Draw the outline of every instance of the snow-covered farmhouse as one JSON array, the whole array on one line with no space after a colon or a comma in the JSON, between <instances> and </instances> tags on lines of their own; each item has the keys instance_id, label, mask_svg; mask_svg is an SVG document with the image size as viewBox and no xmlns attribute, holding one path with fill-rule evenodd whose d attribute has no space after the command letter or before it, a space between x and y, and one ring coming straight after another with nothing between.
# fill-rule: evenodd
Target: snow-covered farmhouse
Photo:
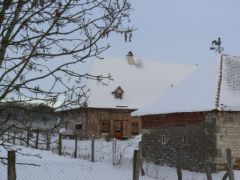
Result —
<instances>
[{"instance_id":1,"label":"snow-covered farmhouse","mask_svg":"<svg viewBox=\"0 0 240 180\"><path fill-rule=\"evenodd\" d=\"M131 117L131 113L142 106L154 100L158 96L174 85L195 69L196 65L181 65L166 63L162 63L155 61L144 61L136 60L130 51L126 59L109 59L97 60L93 63L89 74L96 75L111 75L113 80L107 80L105 86L96 81L91 81L87 82L87 86L90 90L90 94L87 103L87 107L73 108L66 110L60 112L65 127L68 131L76 132L82 138L90 137L94 134L97 138L105 136L120 138L130 137L130 136L139 134L141 130L141 124L140 117Z\"/></svg>"},{"instance_id":2,"label":"snow-covered farmhouse","mask_svg":"<svg viewBox=\"0 0 240 180\"><path fill-rule=\"evenodd\" d=\"M240 153L240 57L226 55L222 55L218 60L213 60L200 67L186 78L180 83L172 88L157 100L132 113L133 116L142 117L142 122L143 134L142 138L143 148L143 157L147 160L162 164L176 165L176 158L181 161L182 167L189 168L201 168L203 160L208 159L218 168L223 168L226 161L226 149L228 148L232 150L235 165L239 165Z\"/></svg>"}]
</instances>

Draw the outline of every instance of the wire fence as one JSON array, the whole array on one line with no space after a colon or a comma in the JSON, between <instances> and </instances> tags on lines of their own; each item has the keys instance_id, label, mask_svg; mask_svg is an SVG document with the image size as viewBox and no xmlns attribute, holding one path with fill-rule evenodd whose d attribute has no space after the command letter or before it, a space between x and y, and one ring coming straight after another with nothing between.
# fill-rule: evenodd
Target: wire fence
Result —
<instances>
[{"instance_id":1,"label":"wire fence","mask_svg":"<svg viewBox=\"0 0 240 180\"><path fill-rule=\"evenodd\" d=\"M127 169L119 166L112 166L111 164L103 163L90 163L86 161L80 160L82 161L66 161L68 160L60 161L38 161L17 161L16 170L16 174L17 180L75 180L97 180L95 179L102 180L128 180L132 179L132 173L131 169ZM0 166L0 180L7 180L7 166L2 164ZM33 164L35 165L20 165L17 163Z\"/></svg>"},{"instance_id":2,"label":"wire fence","mask_svg":"<svg viewBox=\"0 0 240 180\"><path fill-rule=\"evenodd\" d=\"M81 180L132 180L132 171L133 173L132 165L128 164L124 164L114 166L108 163L90 163L87 161L82 160L78 160L72 161L71 159L69 160L56 161L52 160L48 161L44 160L17 160L16 168L17 180ZM176 168L172 167L162 166L156 165L149 163L143 163L143 168L146 176L140 176L139 180L152 180L156 179L161 180L177 180L178 178ZM182 179L185 180L207 180L206 173L200 173L188 171L183 170ZM0 180L7 180L7 166L2 164L0 166ZM212 180L221 180L225 172L212 173ZM31 165L21 165L23 164L33 164Z\"/></svg>"},{"instance_id":3,"label":"wire fence","mask_svg":"<svg viewBox=\"0 0 240 180\"><path fill-rule=\"evenodd\" d=\"M103 139L93 140L77 140L65 139L61 140L61 145L62 157L60 156L55 160L50 155L56 156L58 153L59 142L58 135L51 134L50 142L50 151L45 151L48 153L47 158L39 159L32 160L31 158L17 158L16 163L16 175L18 180L41 180L61 180L65 179L72 180L78 179L89 180L133 180L133 175L134 171L133 164L133 153L134 149L141 149L138 143L139 139L136 138L125 141L116 140L106 141ZM179 180L178 168L160 165L152 163L143 160L142 167L140 164L141 172L140 180L151 180L155 179L164 180ZM208 180L206 170L200 173L187 170L181 169L181 176L183 180ZM31 148L36 148L36 142L39 143L38 149L46 149L47 146L46 141L46 134L39 134L38 136L44 140L38 141L36 140L37 134L33 132L31 136L32 140L29 144ZM6 180L8 170L6 165L0 163L0 180ZM211 172L212 180L222 180L227 171L221 171L212 173ZM25 140L24 141L16 139L14 143L20 145L27 145ZM7 139L16 135L8 133L1 139ZM23 139L27 138L27 134L22 132ZM75 152L77 157L73 160ZM94 153L94 161L92 161L92 156ZM240 172L236 171L234 172L238 174ZM10 139L9 141L13 143ZM43 142L42 144L38 142Z\"/></svg>"}]
</instances>

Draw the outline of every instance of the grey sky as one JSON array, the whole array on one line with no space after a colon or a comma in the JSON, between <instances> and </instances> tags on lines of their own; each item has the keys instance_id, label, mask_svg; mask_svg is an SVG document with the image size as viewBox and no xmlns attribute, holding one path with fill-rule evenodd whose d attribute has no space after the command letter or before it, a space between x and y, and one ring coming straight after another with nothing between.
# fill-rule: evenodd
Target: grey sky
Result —
<instances>
[{"instance_id":1,"label":"grey sky","mask_svg":"<svg viewBox=\"0 0 240 180\"><path fill-rule=\"evenodd\" d=\"M222 39L225 50L223 53L235 55L240 55L240 0L133 0L132 23L138 30L134 33L132 42L127 44L124 42L122 37L111 37L110 42L112 47L105 53L106 56L123 57L130 49L140 59L152 59L170 62L200 64L205 61L216 57L216 53L209 51L209 48L212 40L216 39L219 35Z\"/></svg>"}]
</instances>

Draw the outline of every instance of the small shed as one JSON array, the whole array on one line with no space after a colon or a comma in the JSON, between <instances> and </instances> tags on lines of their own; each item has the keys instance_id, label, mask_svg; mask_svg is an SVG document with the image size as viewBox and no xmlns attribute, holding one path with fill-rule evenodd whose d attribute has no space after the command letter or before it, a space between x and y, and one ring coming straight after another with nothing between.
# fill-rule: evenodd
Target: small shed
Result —
<instances>
[{"instance_id":1,"label":"small shed","mask_svg":"<svg viewBox=\"0 0 240 180\"><path fill-rule=\"evenodd\" d=\"M154 102L132 113L132 116L141 116L143 132L142 140L143 146L143 157L147 160L162 164L176 165L176 161L180 158L183 167L193 169L199 169L206 159L210 160L219 169L223 167L226 161L225 154L225 150L228 148L232 150L234 161L237 166L240 158L240 66L240 57L226 55L222 55L218 60L213 60L199 67L196 71L192 73L179 84L175 86Z\"/></svg>"}]
</instances>

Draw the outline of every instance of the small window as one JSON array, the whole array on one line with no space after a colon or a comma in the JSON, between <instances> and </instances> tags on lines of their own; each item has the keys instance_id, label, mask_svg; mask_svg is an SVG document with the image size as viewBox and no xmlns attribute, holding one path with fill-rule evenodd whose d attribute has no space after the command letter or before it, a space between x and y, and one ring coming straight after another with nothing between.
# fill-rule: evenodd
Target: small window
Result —
<instances>
[{"instance_id":1,"label":"small window","mask_svg":"<svg viewBox=\"0 0 240 180\"><path fill-rule=\"evenodd\" d=\"M164 134L162 137L162 144L166 144L167 142L167 140Z\"/></svg>"},{"instance_id":2,"label":"small window","mask_svg":"<svg viewBox=\"0 0 240 180\"><path fill-rule=\"evenodd\" d=\"M110 121L108 120L101 120L101 124L100 129L101 127L101 133L109 133L110 131Z\"/></svg>"},{"instance_id":3,"label":"small window","mask_svg":"<svg viewBox=\"0 0 240 180\"><path fill-rule=\"evenodd\" d=\"M114 95L115 99L122 99L123 98L123 94L124 92L123 90L120 86L111 93Z\"/></svg>"},{"instance_id":4,"label":"small window","mask_svg":"<svg viewBox=\"0 0 240 180\"><path fill-rule=\"evenodd\" d=\"M82 128L82 124L76 124L75 127L76 130L81 130Z\"/></svg>"},{"instance_id":5,"label":"small window","mask_svg":"<svg viewBox=\"0 0 240 180\"><path fill-rule=\"evenodd\" d=\"M134 121L133 123L132 121L132 135L138 135L139 133L139 126L138 122Z\"/></svg>"}]
</instances>

